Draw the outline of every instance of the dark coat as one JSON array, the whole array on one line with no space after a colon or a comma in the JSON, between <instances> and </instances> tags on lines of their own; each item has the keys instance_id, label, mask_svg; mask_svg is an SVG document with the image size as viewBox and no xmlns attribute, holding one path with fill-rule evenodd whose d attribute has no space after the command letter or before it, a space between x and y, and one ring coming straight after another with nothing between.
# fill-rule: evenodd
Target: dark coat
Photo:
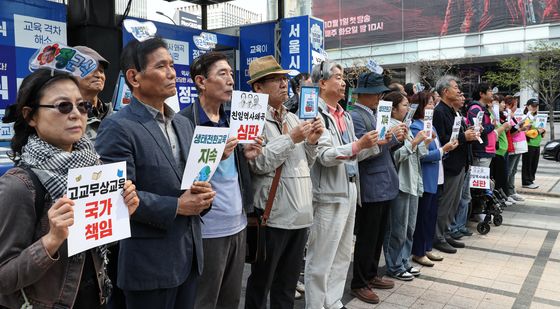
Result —
<instances>
[{"instance_id":1,"label":"dark coat","mask_svg":"<svg viewBox=\"0 0 560 309\"><path fill-rule=\"evenodd\" d=\"M158 124L146 106L133 97L132 102L120 111L111 115L101 123L96 141L96 149L104 163L127 161L127 176L136 186L140 202L138 209L131 217L131 238L120 241L120 250L118 264L118 286L125 290L149 290L171 288L181 285L192 271L202 274L203 260L200 216L177 216L178 198L183 192L181 187L182 172L173 156L172 150ZM182 159L186 162L194 130L192 122L184 117L175 115L172 121L181 150ZM196 265L192 264L196 257Z\"/></svg>"}]
</instances>

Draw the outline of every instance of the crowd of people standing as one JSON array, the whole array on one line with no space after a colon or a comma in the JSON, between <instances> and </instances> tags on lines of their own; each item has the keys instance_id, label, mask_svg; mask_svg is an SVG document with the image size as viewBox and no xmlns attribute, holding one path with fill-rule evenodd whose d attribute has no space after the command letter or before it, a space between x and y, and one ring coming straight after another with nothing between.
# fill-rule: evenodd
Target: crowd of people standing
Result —
<instances>
[{"instance_id":1,"label":"crowd of people standing","mask_svg":"<svg viewBox=\"0 0 560 309\"><path fill-rule=\"evenodd\" d=\"M258 58L249 65L251 91L269 95L264 131L254 144L240 144L236 137L228 138L218 169L210 181L195 182L189 190L181 190L181 180L195 126L230 127L224 105L230 102L234 85L233 71L224 54L208 51L193 62L189 72L199 96L195 102L177 114L163 101L176 93L173 60L163 39L155 37L141 42L133 40L124 47L120 66L133 98L129 105L117 112L97 97L105 82L104 70L110 64L94 50L84 47L76 48L97 60L99 69L82 79L44 69L33 72L22 83L14 109L4 121L15 122L11 154L16 166L0 179L0 307L19 308L26 304L44 308L238 308L241 301L241 286L245 261L248 214L260 216L268 209L264 239L264 255L252 264L245 295L245 308L293 308L300 271L304 268L305 308L345 309L342 300L349 267L352 267L351 291L354 296L367 303L379 303L377 289L394 289L394 280L410 281L422 273L412 262L430 268L445 258L437 251L452 254L466 245L459 239L473 235L467 227L470 199L469 166L489 167L497 188L503 189L513 204L522 200L513 183L519 160L523 165L523 187L533 188L543 130L534 126L530 117L521 124L512 116L519 104L516 97L495 95L487 83L477 84L468 105L455 76L441 76L433 90L418 91L417 87L387 84L382 75L372 72L360 74L354 92L358 97L350 112L339 104L347 92L343 66L327 59L313 66L312 72L290 82L287 73L272 56ZM114 244L90 250L69 258L66 243L69 226L73 224L73 202L63 195L69 169L125 160L128 180L123 195L130 214L131 237ZM297 96L301 85L314 85L319 89L318 117L305 121L295 115L299 99L289 99L289 82ZM380 100L391 102L390 128L380 140L376 125ZM529 100L525 114L536 114L539 102ZM380 270L381 253L387 267L385 275ZM428 121L427 110L433 117L433 128L425 127ZM411 103L419 106L407 122ZM456 117L461 117L457 133L453 134ZM484 115L478 127L475 120L481 111ZM499 105L499 115L494 115L492 105Z\"/></svg>"}]
</instances>

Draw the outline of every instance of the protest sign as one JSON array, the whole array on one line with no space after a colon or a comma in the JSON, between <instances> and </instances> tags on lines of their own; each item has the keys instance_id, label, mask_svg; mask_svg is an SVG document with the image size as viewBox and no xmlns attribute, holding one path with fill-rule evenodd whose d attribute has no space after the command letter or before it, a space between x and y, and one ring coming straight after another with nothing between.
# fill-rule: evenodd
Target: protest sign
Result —
<instances>
[{"instance_id":1,"label":"protest sign","mask_svg":"<svg viewBox=\"0 0 560 309\"><path fill-rule=\"evenodd\" d=\"M537 129L542 128L544 129L546 126L548 118L548 115L544 114L539 114L535 116L534 125Z\"/></svg>"},{"instance_id":2,"label":"protest sign","mask_svg":"<svg viewBox=\"0 0 560 309\"><path fill-rule=\"evenodd\" d=\"M458 137L460 130L462 122L462 117L460 116L456 116L454 119L454 123L452 129L452 133L450 138L450 142L451 141L458 139Z\"/></svg>"},{"instance_id":3,"label":"protest sign","mask_svg":"<svg viewBox=\"0 0 560 309\"><path fill-rule=\"evenodd\" d=\"M319 92L319 88L317 87L302 86L300 91L299 110L298 114L300 119L314 119L318 114L318 106Z\"/></svg>"},{"instance_id":4,"label":"protest sign","mask_svg":"<svg viewBox=\"0 0 560 309\"><path fill-rule=\"evenodd\" d=\"M80 53L78 50L58 43L44 45L32 55L29 61L29 69L32 71L36 70L40 68L44 68L67 72L82 79L97 69L97 61L88 55Z\"/></svg>"},{"instance_id":5,"label":"protest sign","mask_svg":"<svg viewBox=\"0 0 560 309\"><path fill-rule=\"evenodd\" d=\"M486 167L475 166L471 166L470 169L470 173L469 186L470 188L483 189L490 189L490 168Z\"/></svg>"},{"instance_id":6,"label":"protest sign","mask_svg":"<svg viewBox=\"0 0 560 309\"><path fill-rule=\"evenodd\" d=\"M237 137L240 144L255 143L255 138L263 134L265 120L268 103L268 95L266 94L238 91L233 91L231 105L230 128L231 135Z\"/></svg>"},{"instance_id":7,"label":"protest sign","mask_svg":"<svg viewBox=\"0 0 560 309\"><path fill-rule=\"evenodd\" d=\"M211 127L197 126L194 132L194 136L191 143L187 161L182 180L181 187L182 190L189 190L194 181L210 181L210 180L221 160L229 133L230 129L226 127Z\"/></svg>"},{"instance_id":8,"label":"protest sign","mask_svg":"<svg viewBox=\"0 0 560 309\"><path fill-rule=\"evenodd\" d=\"M480 132L482 131L483 127L482 127L483 125L484 111L479 111L476 117L476 118L472 119L474 120L474 128L477 134L477 140L482 144L483 142L481 138L480 137Z\"/></svg>"},{"instance_id":9,"label":"protest sign","mask_svg":"<svg viewBox=\"0 0 560 309\"><path fill-rule=\"evenodd\" d=\"M388 101L380 100L377 110L377 116L376 129L378 133L378 139L381 140L385 139L385 135L390 128L390 124L389 124L391 116L392 106L392 102Z\"/></svg>"},{"instance_id":10,"label":"protest sign","mask_svg":"<svg viewBox=\"0 0 560 309\"><path fill-rule=\"evenodd\" d=\"M68 257L95 247L130 237L130 224L128 211L123 198L122 193L126 177L126 161L116 163L73 169L68 170L67 197L74 201L74 224L69 227L68 246Z\"/></svg>"},{"instance_id":11,"label":"protest sign","mask_svg":"<svg viewBox=\"0 0 560 309\"><path fill-rule=\"evenodd\" d=\"M428 139L431 139L432 137L432 130L433 126L432 124L433 118L433 114L434 110L432 109L425 109L424 114L424 130L426 135Z\"/></svg>"},{"instance_id":12,"label":"protest sign","mask_svg":"<svg viewBox=\"0 0 560 309\"><path fill-rule=\"evenodd\" d=\"M499 103L496 103L492 105L492 109L493 115L495 120L499 122L500 116L499 108L500 109Z\"/></svg>"},{"instance_id":13,"label":"protest sign","mask_svg":"<svg viewBox=\"0 0 560 309\"><path fill-rule=\"evenodd\" d=\"M412 119L417 109L419 104L415 103L414 103L412 104L411 104L408 112L407 113L403 122L404 123L408 126L409 128L412 122Z\"/></svg>"}]
</instances>

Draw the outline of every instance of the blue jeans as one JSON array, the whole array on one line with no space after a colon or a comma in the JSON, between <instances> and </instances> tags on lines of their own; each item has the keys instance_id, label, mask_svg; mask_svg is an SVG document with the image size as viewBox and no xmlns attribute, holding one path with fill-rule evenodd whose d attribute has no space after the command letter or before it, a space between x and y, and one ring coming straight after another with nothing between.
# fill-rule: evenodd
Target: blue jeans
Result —
<instances>
[{"instance_id":1,"label":"blue jeans","mask_svg":"<svg viewBox=\"0 0 560 309\"><path fill-rule=\"evenodd\" d=\"M450 226L450 232L453 233L459 231L463 231L466 229L466 225L469 207L469 204L471 200L470 183L470 169L465 174L465 180L463 184L463 187L460 200L459 201L458 208L453 222Z\"/></svg>"},{"instance_id":2,"label":"blue jeans","mask_svg":"<svg viewBox=\"0 0 560 309\"><path fill-rule=\"evenodd\" d=\"M398 196L392 201L389 210L389 218L383 246L384 254L387 267L387 273L395 275L403 272L411 267L410 260L414 232L416 224L416 220L418 208L418 196L414 196L410 194L399 191Z\"/></svg>"}]
</instances>

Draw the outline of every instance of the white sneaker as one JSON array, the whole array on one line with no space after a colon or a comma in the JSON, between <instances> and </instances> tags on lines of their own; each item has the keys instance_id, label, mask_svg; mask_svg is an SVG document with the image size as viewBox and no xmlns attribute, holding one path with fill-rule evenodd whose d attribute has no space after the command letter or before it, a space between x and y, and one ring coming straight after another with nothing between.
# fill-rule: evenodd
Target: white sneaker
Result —
<instances>
[{"instance_id":1,"label":"white sneaker","mask_svg":"<svg viewBox=\"0 0 560 309\"><path fill-rule=\"evenodd\" d=\"M295 297L293 298L297 300L302 298L302 294L296 290L295 293Z\"/></svg>"},{"instance_id":2,"label":"white sneaker","mask_svg":"<svg viewBox=\"0 0 560 309\"><path fill-rule=\"evenodd\" d=\"M507 200L507 202L509 202L513 204L516 204L517 201L511 196L509 196Z\"/></svg>"},{"instance_id":3,"label":"white sneaker","mask_svg":"<svg viewBox=\"0 0 560 309\"><path fill-rule=\"evenodd\" d=\"M505 201L504 204L507 206L511 206L515 203L513 203L508 200L509 201Z\"/></svg>"},{"instance_id":4,"label":"white sneaker","mask_svg":"<svg viewBox=\"0 0 560 309\"><path fill-rule=\"evenodd\" d=\"M539 185L537 185L533 183L528 185L524 185L521 187L531 189L535 189L539 188Z\"/></svg>"},{"instance_id":5,"label":"white sneaker","mask_svg":"<svg viewBox=\"0 0 560 309\"><path fill-rule=\"evenodd\" d=\"M298 280L296 287L296 291L300 292L301 293L305 293L305 286L302 282Z\"/></svg>"},{"instance_id":6,"label":"white sneaker","mask_svg":"<svg viewBox=\"0 0 560 309\"><path fill-rule=\"evenodd\" d=\"M516 201L525 201L525 199L520 195L516 193L510 196Z\"/></svg>"}]
</instances>

